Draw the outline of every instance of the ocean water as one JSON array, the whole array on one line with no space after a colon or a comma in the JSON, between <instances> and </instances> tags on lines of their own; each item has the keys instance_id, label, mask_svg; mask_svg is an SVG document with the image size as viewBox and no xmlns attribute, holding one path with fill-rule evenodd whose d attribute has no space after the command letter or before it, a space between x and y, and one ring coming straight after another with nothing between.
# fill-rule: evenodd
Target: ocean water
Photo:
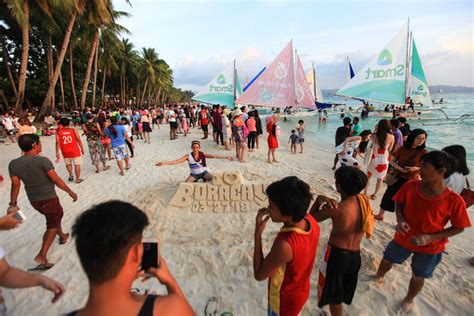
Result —
<instances>
[{"instance_id":1,"label":"ocean water","mask_svg":"<svg viewBox=\"0 0 474 316\"><path fill-rule=\"evenodd\" d=\"M441 105L442 109L451 120L465 114L469 114L473 117L462 122L449 124L444 115L438 111L428 114L421 120L413 119L409 121L411 129L418 128L424 129L427 133L427 147L430 149L441 149L446 146L456 144L462 145L466 148L469 168L474 172L474 93L434 93L431 99L438 100L441 98L448 102ZM280 138L280 142L285 142L289 136L290 130L295 128L299 119L305 120L305 140L312 146L317 146L332 150L334 147L334 139L336 128L342 125L342 118L338 115L330 115L327 123L320 124L317 116L303 117L299 118L293 117L285 121L281 120L279 124L282 128L282 134ZM378 121L384 117L369 117L370 118L361 121L362 128L373 130ZM329 96L324 100L328 102L344 103L343 99ZM361 102L350 100L347 103L355 108L361 106ZM351 113L346 116L352 117Z\"/></svg>"}]
</instances>

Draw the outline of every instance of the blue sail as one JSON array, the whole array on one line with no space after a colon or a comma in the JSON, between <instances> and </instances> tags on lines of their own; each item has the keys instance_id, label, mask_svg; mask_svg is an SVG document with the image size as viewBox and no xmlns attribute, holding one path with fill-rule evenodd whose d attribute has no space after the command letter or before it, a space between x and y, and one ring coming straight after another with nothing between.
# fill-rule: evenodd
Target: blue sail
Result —
<instances>
[{"instance_id":1,"label":"blue sail","mask_svg":"<svg viewBox=\"0 0 474 316\"><path fill-rule=\"evenodd\" d=\"M350 62L351 61L348 61L349 65L350 79L352 79L355 75L354 71Z\"/></svg>"},{"instance_id":2,"label":"blue sail","mask_svg":"<svg viewBox=\"0 0 474 316\"><path fill-rule=\"evenodd\" d=\"M266 65L247 85L243 88L243 92L245 92L255 81L266 69Z\"/></svg>"}]
</instances>

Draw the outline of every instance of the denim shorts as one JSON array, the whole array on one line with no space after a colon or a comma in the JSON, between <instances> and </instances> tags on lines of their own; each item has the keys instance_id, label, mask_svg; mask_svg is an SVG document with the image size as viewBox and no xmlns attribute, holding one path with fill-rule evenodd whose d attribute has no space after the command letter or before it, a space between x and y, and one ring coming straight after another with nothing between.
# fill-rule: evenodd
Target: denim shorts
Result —
<instances>
[{"instance_id":1,"label":"denim shorts","mask_svg":"<svg viewBox=\"0 0 474 316\"><path fill-rule=\"evenodd\" d=\"M436 267L441 261L442 257L442 253L434 254L429 254L414 252L399 245L394 241L392 240L387 246L384 252L383 258L389 262L397 264L401 264L413 254L411 266L413 274L417 277L427 278L431 278Z\"/></svg>"}]
</instances>

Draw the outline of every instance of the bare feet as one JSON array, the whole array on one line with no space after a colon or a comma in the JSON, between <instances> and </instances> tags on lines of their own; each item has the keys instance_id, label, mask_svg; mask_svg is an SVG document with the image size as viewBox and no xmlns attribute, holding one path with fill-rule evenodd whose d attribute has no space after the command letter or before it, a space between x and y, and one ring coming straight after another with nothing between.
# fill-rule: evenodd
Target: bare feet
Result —
<instances>
[{"instance_id":1,"label":"bare feet","mask_svg":"<svg viewBox=\"0 0 474 316\"><path fill-rule=\"evenodd\" d=\"M61 243L61 245L66 243L70 235L69 233L66 233L64 238L60 238L59 243L60 245Z\"/></svg>"},{"instance_id":2,"label":"bare feet","mask_svg":"<svg viewBox=\"0 0 474 316\"><path fill-rule=\"evenodd\" d=\"M381 221L385 220L384 219L384 215L380 214L378 214L374 216L375 219Z\"/></svg>"},{"instance_id":3,"label":"bare feet","mask_svg":"<svg viewBox=\"0 0 474 316\"><path fill-rule=\"evenodd\" d=\"M131 167L131 165L130 164L126 166L125 170L129 170Z\"/></svg>"},{"instance_id":4,"label":"bare feet","mask_svg":"<svg viewBox=\"0 0 474 316\"><path fill-rule=\"evenodd\" d=\"M274 159L273 161L274 163L278 163L280 162Z\"/></svg>"},{"instance_id":5,"label":"bare feet","mask_svg":"<svg viewBox=\"0 0 474 316\"><path fill-rule=\"evenodd\" d=\"M266 161L271 164L273 162L269 159Z\"/></svg>"},{"instance_id":6,"label":"bare feet","mask_svg":"<svg viewBox=\"0 0 474 316\"><path fill-rule=\"evenodd\" d=\"M122 170L119 174L122 176L126 175L125 174Z\"/></svg>"},{"instance_id":7,"label":"bare feet","mask_svg":"<svg viewBox=\"0 0 474 316\"><path fill-rule=\"evenodd\" d=\"M414 305L414 301L412 300L410 301L405 297L402 302L401 305L401 307L404 313L410 313L412 310Z\"/></svg>"},{"instance_id":8,"label":"bare feet","mask_svg":"<svg viewBox=\"0 0 474 316\"><path fill-rule=\"evenodd\" d=\"M45 256L37 255L34 259L34 261L40 264L47 265L48 263L48 261L46 257Z\"/></svg>"},{"instance_id":9,"label":"bare feet","mask_svg":"<svg viewBox=\"0 0 474 316\"><path fill-rule=\"evenodd\" d=\"M247 161L245 160L240 160L240 163L247 163Z\"/></svg>"},{"instance_id":10,"label":"bare feet","mask_svg":"<svg viewBox=\"0 0 474 316\"><path fill-rule=\"evenodd\" d=\"M374 193L375 194L373 194L369 197L373 200L376 200L378 196L378 195Z\"/></svg>"}]
</instances>

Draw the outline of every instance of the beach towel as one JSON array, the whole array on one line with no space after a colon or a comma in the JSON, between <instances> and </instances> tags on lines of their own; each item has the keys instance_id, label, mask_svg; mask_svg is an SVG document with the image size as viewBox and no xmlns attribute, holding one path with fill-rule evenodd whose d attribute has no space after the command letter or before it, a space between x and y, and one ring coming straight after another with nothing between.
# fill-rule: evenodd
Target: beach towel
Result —
<instances>
[{"instance_id":1,"label":"beach towel","mask_svg":"<svg viewBox=\"0 0 474 316\"><path fill-rule=\"evenodd\" d=\"M368 195L362 194L358 194L357 197L360 207L361 211L361 215L362 231L366 234L366 238L369 239L372 237L374 225L374 217L373 210L370 204L370 200Z\"/></svg>"}]
</instances>

